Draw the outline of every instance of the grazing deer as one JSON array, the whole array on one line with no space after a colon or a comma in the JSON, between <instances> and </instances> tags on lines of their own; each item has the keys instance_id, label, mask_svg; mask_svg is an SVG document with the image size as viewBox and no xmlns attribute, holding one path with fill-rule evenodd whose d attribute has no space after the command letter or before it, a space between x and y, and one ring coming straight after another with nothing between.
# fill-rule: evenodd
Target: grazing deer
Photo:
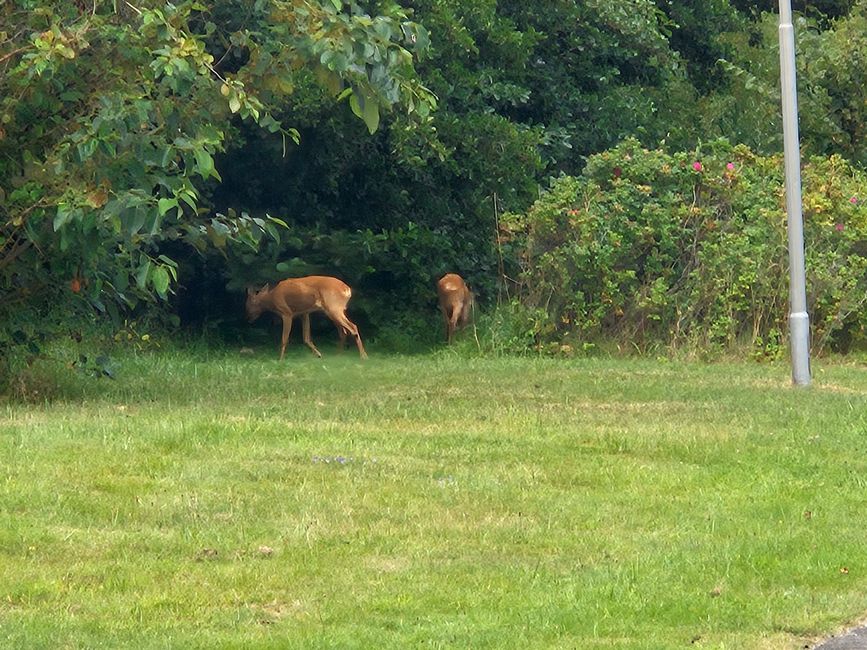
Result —
<instances>
[{"instance_id":1,"label":"grazing deer","mask_svg":"<svg viewBox=\"0 0 867 650\"><path fill-rule=\"evenodd\" d=\"M437 290L440 308L444 318L447 342L451 344L456 330L465 327L469 322L474 301L474 295L469 289L460 275L450 273L443 276L437 283Z\"/></svg>"},{"instance_id":2,"label":"grazing deer","mask_svg":"<svg viewBox=\"0 0 867 650\"><path fill-rule=\"evenodd\" d=\"M246 312L249 323L255 321L263 311L273 312L281 317L283 326L280 353L280 361L284 358L285 351L291 330L293 318L299 315L303 317L302 323L303 341L320 358L321 354L311 340L309 314L320 310L337 326L341 347L345 345L346 335L352 335L355 339L361 358L367 358L358 329L346 316L345 311L351 295L350 287L337 278L325 276L308 276L283 280L272 287L266 285L258 291L247 289Z\"/></svg>"}]
</instances>

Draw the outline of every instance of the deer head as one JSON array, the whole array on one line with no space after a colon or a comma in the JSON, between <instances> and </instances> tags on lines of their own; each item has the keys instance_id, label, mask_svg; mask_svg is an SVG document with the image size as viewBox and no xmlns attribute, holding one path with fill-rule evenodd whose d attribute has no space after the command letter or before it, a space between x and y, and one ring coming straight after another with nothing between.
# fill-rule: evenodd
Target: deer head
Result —
<instances>
[{"instance_id":1,"label":"deer head","mask_svg":"<svg viewBox=\"0 0 867 650\"><path fill-rule=\"evenodd\" d=\"M263 303L263 298L268 294L268 284L257 290L247 287L246 308L246 315L249 322L254 322L265 310Z\"/></svg>"}]
</instances>

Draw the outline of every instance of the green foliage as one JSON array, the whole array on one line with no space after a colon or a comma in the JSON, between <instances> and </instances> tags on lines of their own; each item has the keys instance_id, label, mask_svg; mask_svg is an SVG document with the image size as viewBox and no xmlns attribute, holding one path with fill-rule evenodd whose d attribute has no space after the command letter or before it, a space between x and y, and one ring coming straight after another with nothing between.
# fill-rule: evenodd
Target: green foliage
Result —
<instances>
[{"instance_id":1,"label":"green foliage","mask_svg":"<svg viewBox=\"0 0 867 650\"><path fill-rule=\"evenodd\" d=\"M811 18L815 19L830 20L846 16L858 2L858 0L792 0L791 5L795 12L804 13ZM746 15L755 17L765 13L776 13L779 9L779 0L732 0L730 4Z\"/></svg>"},{"instance_id":2,"label":"green foliage","mask_svg":"<svg viewBox=\"0 0 867 650\"><path fill-rule=\"evenodd\" d=\"M414 16L431 34L431 52L416 66L423 84L441 98L436 112L422 126L399 115L388 117L374 138L369 138L323 100L317 86L305 74L296 74L298 101L284 104L275 114L281 121L298 125L303 141L284 150L277 141L245 126L221 164L225 179L213 198L218 206L245 206L249 211L274 213L287 221L296 238L277 255L266 253L267 265L249 257L229 273L232 287L251 281L250 264L255 264L259 281L275 279L275 263L299 257L307 267L342 276L382 309L360 297L355 305L386 327L393 304L409 313L430 310L432 278L449 270L464 273L484 298L496 294L497 253L492 243L496 230L494 200L507 209L522 210L538 196L538 186L547 171L582 168L582 156L600 146L609 146L636 129L645 129L647 139L662 137L672 129L656 116L654 105L666 101L672 116L680 110L673 98L689 95L664 34L665 18L650 1L641 0L629 11L600 3L556 2L544 13L517 2L458 2L454 0L424 0L413 3ZM323 237L345 242L360 240L365 231L387 235L391 243L374 256L361 246L352 254L322 245ZM351 260L365 259L366 268L360 273Z\"/></svg>"},{"instance_id":3,"label":"green foliage","mask_svg":"<svg viewBox=\"0 0 867 650\"><path fill-rule=\"evenodd\" d=\"M298 131L275 120L268 105L292 100L294 75L299 68L311 69L333 103L347 97L372 132L377 128L380 110L400 103L413 118L424 122L437 100L415 77L412 57L427 47L427 33L393 3L383 8L383 15L369 15L355 2L280 1L214 3L187 1L175 4L98 2L84 10L68 3L48 3L37 8L28 0L16 0L1 9L9 28L0 47L0 292L0 331L20 332L12 326L12 306L46 302L65 287L119 324L123 310L157 298L166 299L179 281L177 260L165 254L173 242L184 242L193 251L217 250L224 254L236 247L256 248L264 237L276 240L286 223L270 216L252 217L242 211L212 212L208 196L221 177L216 158L243 119L286 141L298 141ZM40 338L38 318L32 322L33 337Z\"/></svg>"},{"instance_id":4,"label":"green foliage","mask_svg":"<svg viewBox=\"0 0 867 650\"><path fill-rule=\"evenodd\" d=\"M542 307L528 306L515 299L503 304L499 304L478 319L479 336L481 349L484 353L499 356L525 355L540 350L540 343L549 327L548 313Z\"/></svg>"},{"instance_id":5,"label":"green foliage","mask_svg":"<svg viewBox=\"0 0 867 650\"><path fill-rule=\"evenodd\" d=\"M834 28L813 36L806 41L801 66L806 85L805 93L816 98L815 114L809 117L810 121L821 125L823 138L815 142L814 150L819 153L839 153L864 168L867 164L867 147L865 141L866 133L864 123L867 118L867 74L858 62L867 57L867 2L860 1L849 16L834 23Z\"/></svg>"},{"instance_id":6,"label":"green foliage","mask_svg":"<svg viewBox=\"0 0 867 650\"><path fill-rule=\"evenodd\" d=\"M492 111L540 132L540 152L551 171L578 171L583 164L582 156L611 146L627 135L639 133L653 143L687 123L685 114L668 124L665 118L684 112L684 105L679 101L684 75L680 59L669 43L668 32L675 27L652 0L633 0L627 3L563 0L547 3L543 12L530 3L507 0L471 4L450 0L428 0L419 7L420 19L429 25L434 38L432 57L420 67L422 75L435 65L430 85L439 95L453 98L444 105L459 115L469 110Z\"/></svg>"},{"instance_id":7,"label":"green foliage","mask_svg":"<svg viewBox=\"0 0 867 650\"><path fill-rule=\"evenodd\" d=\"M107 318L94 322L92 305L81 296L72 295L65 286L49 294L45 303L18 303L0 331L0 394L7 394L16 399L34 402L77 398L85 394L93 380L115 379L116 375L114 356L119 353L149 351L158 348L162 337L176 329L176 317L149 318L147 323L127 320L115 326Z\"/></svg>"},{"instance_id":8,"label":"green foliage","mask_svg":"<svg viewBox=\"0 0 867 650\"><path fill-rule=\"evenodd\" d=\"M733 147L724 141L714 141L689 154L642 149L634 139L590 158L583 176L559 178L526 215L510 215L505 219L512 237L522 242L519 294L524 305L548 314L535 330L538 340L591 341L606 338L618 341L623 347L644 350L650 345L727 349L746 344L775 357L781 332L786 330L788 268L781 157L760 157L741 145ZM859 191L867 179L839 157L810 159L803 174L808 286L814 350L843 349L864 341L867 257L867 217Z\"/></svg>"},{"instance_id":9,"label":"green foliage","mask_svg":"<svg viewBox=\"0 0 867 650\"><path fill-rule=\"evenodd\" d=\"M806 16L795 16L797 80L801 139L806 152L819 155L839 154L863 168L867 163L864 126L867 116L864 89L867 85L863 66L853 63L867 57L867 2L810 3ZM747 144L760 153L769 154L781 149L781 133L778 37L778 17L775 11L758 15L748 28L736 29L720 34L719 39L727 47L717 63L723 79L698 100L699 111L696 117L700 126L699 136L708 137L722 135L733 141Z\"/></svg>"},{"instance_id":10,"label":"green foliage","mask_svg":"<svg viewBox=\"0 0 867 650\"><path fill-rule=\"evenodd\" d=\"M16 0L0 5L0 339L26 352L52 334L38 331L42 305L75 305L120 323L154 309L173 310L187 323L236 334L237 293L244 285L309 272L334 274L350 282L365 331L397 341L401 332L425 341L424 323L435 317L432 282L446 270L465 274L485 305L502 294L500 271L520 281L526 311L503 318L496 349L521 349L528 322L535 347L559 336L608 336L637 348L674 341L725 347L749 339L764 357L777 354L779 323L753 312L752 297L780 294L781 269L766 275L752 272L744 260L775 264L780 228L768 215L780 209L765 193L779 175L775 167L764 180L747 169L731 184L691 177L689 156L667 154L722 137L764 157L780 150L777 29L774 3L554 0L540 8L517 0L356 0L71 2ZM862 69L856 62L867 55L867 4L862 0L795 4L804 151L866 165ZM817 234L845 240L855 259L822 258L823 267L848 269L816 284L839 286L816 299L818 346L842 347L858 343L859 228ZM562 173L571 174L590 207L578 216L550 214L528 259L525 224L497 224L499 210L522 214L538 196L538 188ZM650 174L631 184L605 185L595 157L630 136L654 155L653 164L687 164L686 173ZM562 254L557 243L577 217L583 230L606 234ZM564 296L557 283L571 281L580 270L585 287ZM516 277L532 261L544 283ZM612 227L601 208L632 225ZM540 317L549 306L568 323Z\"/></svg>"},{"instance_id":11,"label":"green foliage","mask_svg":"<svg viewBox=\"0 0 867 650\"><path fill-rule=\"evenodd\" d=\"M276 139L244 127L221 162L225 181L213 196L217 206L243 206L252 211L281 215L297 237L256 261L250 254L228 274L232 288L255 279L273 280L290 268L275 269L276 262L298 258L292 272L314 269L339 275L360 289L357 306L383 327L405 316L390 312L393 305L415 314L429 309L431 277L450 269L470 274L473 285L488 299L496 293L497 252L491 241L496 231L493 197L507 210L522 211L536 196L546 174L583 169L587 154L609 147L631 133L647 144L666 139L669 146L695 141L704 131L757 137L750 124L766 136L769 120L758 110L752 121L727 112L729 73L717 67L717 57L732 56L741 43L728 35L746 29L747 20L720 2L696 9L638 0L625 6L568 0L549 3L543 13L526 3L499 1L420 0L412 3L415 17L431 34L430 52L416 65L423 84L439 96L437 111L422 125L398 115L387 116L375 138L369 138L326 101L310 75L295 74L296 95L274 114L283 122L296 124L303 135L302 144L284 149ZM362 243L366 230L396 241L373 256L361 245L349 254L340 246L322 245L325 240ZM701 92L722 85L720 96L701 105ZM426 233L403 250L409 228ZM421 250L422 239L432 248Z\"/></svg>"}]
</instances>

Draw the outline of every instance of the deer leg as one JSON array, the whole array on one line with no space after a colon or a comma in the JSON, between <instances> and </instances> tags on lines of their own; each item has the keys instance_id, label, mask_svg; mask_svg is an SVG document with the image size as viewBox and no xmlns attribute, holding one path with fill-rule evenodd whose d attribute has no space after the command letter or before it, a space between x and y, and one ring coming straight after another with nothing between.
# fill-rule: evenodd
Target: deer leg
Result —
<instances>
[{"instance_id":1,"label":"deer leg","mask_svg":"<svg viewBox=\"0 0 867 650\"><path fill-rule=\"evenodd\" d=\"M473 304L471 300L465 300L461 306L460 312L459 325L461 328L465 328L471 322Z\"/></svg>"},{"instance_id":2,"label":"deer leg","mask_svg":"<svg viewBox=\"0 0 867 650\"><path fill-rule=\"evenodd\" d=\"M287 314L280 314L283 322L283 327L280 352L280 360L282 361L284 357L286 348L292 328L293 315L291 313Z\"/></svg>"},{"instance_id":3,"label":"deer leg","mask_svg":"<svg viewBox=\"0 0 867 650\"><path fill-rule=\"evenodd\" d=\"M348 334L354 336L359 352L361 359L367 359L367 354L364 348L357 326L349 320L343 312L330 311L332 312L326 312L330 319L336 323L338 327L342 327Z\"/></svg>"},{"instance_id":4,"label":"deer leg","mask_svg":"<svg viewBox=\"0 0 867 650\"><path fill-rule=\"evenodd\" d=\"M449 343L451 343L453 339L455 331L457 330L458 324L460 317L461 311L459 308L455 307L452 312L448 325L449 329Z\"/></svg>"},{"instance_id":5,"label":"deer leg","mask_svg":"<svg viewBox=\"0 0 867 650\"><path fill-rule=\"evenodd\" d=\"M449 319L447 311L444 307L441 311L443 318L445 332L445 336L447 343L451 343L450 328Z\"/></svg>"},{"instance_id":6,"label":"deer leg","mask_svg":"<svg viewBox=\"0 0 867 650\"><path fill-rule=\"evenodd\" d=\"M317 357L321 358L322 355L313 343L310 334L310 322L309 313L303 314L302 326L303 338L304 342L313 352Z\"/></svg>"},{"instance_id":7,"label":"deer leg","mask_svg":"<svg viewBox=\"0 0 867 650\"><path fill-rule=\"evenodd\" d=\"M346 339L348 334L347 330L341 325L337 324L337 329L339 337L339 349L342 353L345 349Z\"/></svg>"}]
</instances>

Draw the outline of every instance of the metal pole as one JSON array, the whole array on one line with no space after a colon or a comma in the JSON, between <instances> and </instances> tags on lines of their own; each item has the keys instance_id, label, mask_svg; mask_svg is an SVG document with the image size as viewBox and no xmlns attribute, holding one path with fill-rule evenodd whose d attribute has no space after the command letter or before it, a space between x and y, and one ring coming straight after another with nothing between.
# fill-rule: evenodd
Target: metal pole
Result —
<instances>
[{"instance_id":1,"label":"metal pole","mask_svg":"<svg viewBox=\"0 0 867 650\"><path fill-rule=\"evenodd\" d=\"M782 104L784 139L786 202L787 214L790 282L789 288L790 308L789 320L792 362L792 378L795 385L807 387L810 383L809 334L809 318L806 305L806 287L799 144L796 81L794 29L792 22L791 0L779 0L780 12L779 37L780 49Z\"/></svg>"}]
</instances>

